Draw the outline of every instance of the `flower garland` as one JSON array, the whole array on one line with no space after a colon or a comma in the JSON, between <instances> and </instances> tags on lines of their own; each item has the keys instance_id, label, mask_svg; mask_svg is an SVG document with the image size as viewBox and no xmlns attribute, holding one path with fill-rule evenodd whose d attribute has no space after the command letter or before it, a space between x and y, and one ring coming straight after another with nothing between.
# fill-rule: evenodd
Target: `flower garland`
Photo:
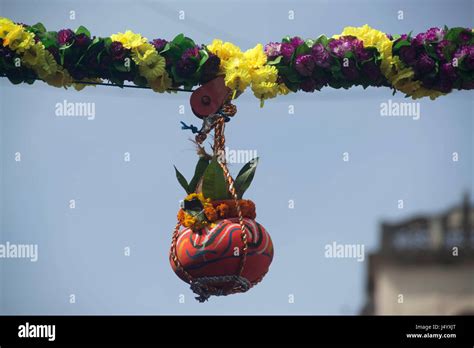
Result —
<instances>
[{"instance_id":1,"label":"flower garland","mask_svg":"<svg viewBox=\"0 0 474 348\"><path fill-rule=\"evenodd\" d=\"M140 87L146 87L160 93L182 87L188 90L205 83L220 75L224 75L226 85L234 91L234 98L250 88L263 105L264 100L298 91L313 92L327 86L346 89L355 86L389 87L415 99L425 97L436 98L455 90L469 90L474 88L474 35L472 29L462 28L432 28L415 36L408 34L393 37L368 26L345 28L341 34L329 38L323 35L315 39L304 40L299 37L286 37L280 42L272 42L264 46L259 44L245 52L231 43L215 39L210 45L198 45L191 39L181 34L170 41L162 39L149 40L130 30L104 38L92 36L83 25L76 30L64 29L57 32L48 30L40 23L31 26L14 22L0 16L0 75L8 77L12 83L32 83L38 79L57 87L73 87L79 90L90 84L99 83L106 80L123 88L126 81Z\"/></svg>"}]
</instances>

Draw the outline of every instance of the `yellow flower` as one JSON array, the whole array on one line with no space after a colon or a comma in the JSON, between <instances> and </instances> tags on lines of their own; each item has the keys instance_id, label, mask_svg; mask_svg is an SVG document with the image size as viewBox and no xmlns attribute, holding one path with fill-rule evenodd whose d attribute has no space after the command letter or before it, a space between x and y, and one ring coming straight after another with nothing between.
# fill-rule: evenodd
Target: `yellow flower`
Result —
<instances>
[{"instance_id":1,"label":"yellow flower","mask_svg":"<svg viewBox=\"0 0 474 348\"><path fill-rule=\"evenodd\" d=\"M43 59L38 60L38 64L34 67L34 69L40 78L43 79L47 78L50 75L56 74L56 73L59 68L59 67L54 58L52 54L48 51L44 51Z\"/></svg>"},{"instance_id":2,"label":"yellow flower","mask_svg":"<svg viewBox=\"0 0 474 348\"><path fill-rule=\"evenodd\" d=\"M272 65L267 65L253 71L252 72L252 82L253 84L257 84L263 82L272 82L272 83L276 82L278 75L278 71L276 67Z\"/></svg>"},{"instance_id":3,"label":"yellow flower","mask_svg":"<svg viewBox=\"0 0 474 348\"><path fill-rule=\"evenodd\" d=\"M237 90L243 92L250 84L252 80L252 77L246 64L244 60L238 57L234 57L225 63L223 66L225 74L225 80L226 86L233 90Z\"/></svg>"},{"instance_id":4,"label":"yellow flower","mask_svg":"<svg viewBox=\"0 0 474 348\"><path fill-rule=\"evenodd\" d=\"M278 94L285 95L289 94L291 91L284 83L280 83L278 86Z\"/></svg>"},{"instance_id":5,"label":"yellow flower","mask_svg":"<svg viewBox=\"0 0 474 348\"><path fill-rule=\"evenodd\" d=\"M215 39L211 44L207 46L208 50L213 53L217 55L222 61L225 61L235 57L242 57L242 53L239 47L229 42L222 42L222 40Z\"/></svg>"},{"instance_id":6,"label":"yellow flower","mask_svg":"<svg viewBox=\"0 0 474 348\"><path fill-rule=\"evenodd\" d=\"M203 203L203 206L206 203L210 203L210 199L208 198L206 199L203 194L204 193L190 193L185 199L185 200L190 201L196 198Z\"/></svg>"},{"instance_id":7,"label":"yellow flower","mask_svg":"<svg viewBox=\"0 0 474 348\"><path fill-rule=\"evenodd\" d=\"M3 43L4 46L8 46L12 50L21 53L28 49L34 45L34 34L29 32L25 31L23 27L19 25L15 25L9 33L5 37Z\"/></svg>"},{"instance_id":8,"label":"yellow flower","mask_svg":"<svg viewBox=\"0 0 474 348\"><path fill-rule=\"evenodd\" d=\"M253 90L255 96L260 99L263 100L276 97L278 93L279 87L277 83L273 82L261 82L257 84L252 84L252 92Z\"/></svg>"},{"instance_id":9,"label":"yellow flower","mask_svg":"<svg viewBox=\"0 0 474 348\"><path fill-rule=\"evenodd\" d=\"M262 44L258 44L252 49L250 49L246 51L243 55L247 63L250 68L255 69L263 66L267 61L267 57L264 52Z\"/></svg>"},{"instance_id":10,"label":"yellow flower","mask_svg":"<svg viewBox=\"0 0 474 348\"><path fill-rule=\"evenodd\" d=\"M147 39L142 37L140 34L133 33L132 31L128 30L124 33L120 32L116 34L111 35L112 42L113 41L117 41L122 43L125 48L130 49L136 48L141 45L147 42Z\"/></svg>"},{"instance_id":11,"label":"yellow flower","mask_svg":"<svg viewBox=\"0 0 474 348\"><path fill-rule=\"evenodd\" d=\"M17 27L17 25L13 23L10 19L2 17L0 17L0 38L4 40L8 33Z\"/></svg>"},{"instance_id":12,"label":"yellow flower","mask_svg":"<svg viewBox=\"0 0 474 348\"><path fill-rule=\"evenodd\" d=\"M40 63L44 61L45 57L45 50L44 46L40 43L37 43L25 51L23 57L23 62L28 66L33 67L40 64Z\"/></svg>"},{"instance_id":13,"label":"yellow flower","mask_svg":"<svg viewBox=\"0 0 474 348\"><path fill-rule=\"evenodd\" d=\"M46 83L55 87L66 87L71 85L72 83L72 79L67 70L66 70L61 67L59 65L57 70L54 74L50 75L44 79Z\"/></svg>"},{"instance_id":14,"label":"yellow flower","mask_svg":"<svg viewBox=\"0 0 474 348\"><path fill-rule=\"evenodd\" d=\"M140 75L144 77L149 81L154 80L163 75L165 68L166 63L164 58L155 52L152 54L148 55L147 59L143 61L139 64L139 69Z\"/></svg>"},{"instance_id":15,"label":"yellow flower","mask_svg":"<svg viewBox=\"0 0 474 348\"><path fill-rule=\"evenodd\" d=\"M157 92L162 93L168 90L171 86L172 85L172 81L167 72L165 71L161 76L151 81L149 81L149 84L153 91Z\"/></svg>"},{"instance_id":16,"label":"yellow flower","mask_svg":"<svg viewBox=\"0 0 474 348\"><path fill-rule=\"evenodd\" d=\"M140 45L133 49L132 53L132 57L134 61L138 64L148 60L152 55L156 55L158 54L155 49L151 44L147 43Z\"/></svg>"}]
</instances>

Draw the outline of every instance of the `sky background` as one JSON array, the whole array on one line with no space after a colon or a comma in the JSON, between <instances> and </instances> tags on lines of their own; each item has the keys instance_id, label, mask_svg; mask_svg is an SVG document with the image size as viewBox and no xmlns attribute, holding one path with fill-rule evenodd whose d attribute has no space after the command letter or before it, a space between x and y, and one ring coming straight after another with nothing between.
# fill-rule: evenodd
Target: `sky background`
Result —
<instances>
[{"instance_id":1,"label":"sky background","mask_svg":"<svg viewBox=\"0 0 474 348\"><path fill-rule=\"evenodd\" d=\"M173 164L190 178L196 161L189 131L180 130L180 122L199 124L189 108L189 94L161 95L148 90L88 87L81 92L53 88L42 83L14 86L4 79L0 80L0 242L39 244L39 259L35 264L28 260L0 259L0 314L358 314L364 302L366 263L350 259L325 259L324 245L334 243L364 244L367 252L378 248L380 221L396 221L421 213L437 213L460 202L463 191L473 191L473 92L456 92L435 101L421 100L421 119L380 117L380 104L389 100L408 101L399 94L392 96L390 89L325 90L312 94L300 93L267 101L263 109L249 91L237 99L238 112L226 128L227 145L232 149L257 151L260 159L255 180L245 196L257 203L257 220L270 232L275 248L275 258L263 282L247 293L212 299L203 305L195 301L187 285L176 277L169 266L168 251L179 202L185 195L175 178ZM307 38L340 33L345 26L369 25L389 33L419 32L438 25L474 27L473 1L177 1L44 1L0 0L0 15L31 25L41 20L50 31L85 25L93 35L106 36L129 28L151 39L159 37L170 39L182 32L199 43L210 43L214 37L230 41L245 49L292 34ZM96 120L55 117L55 104L64 102L95 102ZM131 152L131 162L123 162L124 152ZM459 162L452 162L452 152L459 152ZM76 199L76 209L68 209L70 199ZM398 199L404 199L405 209L397 209ZM14 153L21 152L22 162L15 162ZM76 11L76 21L69 20L70 10ZM178 20L179 10L185 10L185 20ZM124 247L131 247L131 256L124 256ZM69 304L70 293L76 296L76 304ZM398 10L404 11L404 20L397 20ZM178 114L179 106L185 104L185 115ZM350 154L349 162L342 161L344 151ZM233 174L240 170L241 164L231 166ZM288 105L294 105L295 114L288 114ZM185 304L178 303L180 294L185 294ZM295 20L288 20L289 11L294 10ZM289 209L289 200L294 200L294 209ZM287 302L291 293L296 302Z\"/></svg>"}]
</instances>

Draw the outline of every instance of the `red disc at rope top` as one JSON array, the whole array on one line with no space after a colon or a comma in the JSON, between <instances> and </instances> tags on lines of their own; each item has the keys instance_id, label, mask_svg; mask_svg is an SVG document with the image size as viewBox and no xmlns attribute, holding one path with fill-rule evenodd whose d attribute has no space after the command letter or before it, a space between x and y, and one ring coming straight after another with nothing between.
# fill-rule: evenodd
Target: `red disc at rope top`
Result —
<instances>
[{"instance_id":1,"label":"red disc at rope top","mask_svg":"<svg viewBox=\"0 0 474 348\"><path fill-rule=\"evenodd\" d=\"M229 88L225 86L224 78L220 76L203 85L194 91L191 96L190 101L191 107L193 112L197 117L202 118L206 117L217 112L221 108L230 92Z\"/></svg>"}]
</instances>

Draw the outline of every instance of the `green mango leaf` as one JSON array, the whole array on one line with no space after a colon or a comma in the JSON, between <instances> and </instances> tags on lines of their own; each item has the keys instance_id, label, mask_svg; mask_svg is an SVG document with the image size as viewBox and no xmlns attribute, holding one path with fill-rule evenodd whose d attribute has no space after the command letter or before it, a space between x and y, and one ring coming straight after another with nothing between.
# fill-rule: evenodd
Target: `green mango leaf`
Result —
<instances>
[{"instance_id":1,"label":"green mango leaf","mask_svg":"<svg viewBox=\"0 0 474 348\"><path fill-rule=\"evenodd\" d=\"M207 168L209 164L209 160L205 158L201 157L198 161L196 165L195 172L193 177L189 184L188 188L190 192L195 192L197 186L200 180L203 176L205 171Z\"/></svg>"},{"instance_id":2,"label":"green mango leaf","mask_svg":"<svg viewBox=\"0 0 474 348\"><path fill-rule=\"evenodd\" d=\"M410 46L412 44L407 40L400 40L394 45L392 51L395 52L401 48L402 47L406 46Z\"/></svg>"},{"instance_id":3,"label":"green mango leaf","mask_svg":"<svg viewBox=\"0 0 474 348\"><path fill-rule=\"evenodd\" d=\"M122 72L128 72L130 71L130 67L124 66L126 65L122 62L118 61L114 61L113 64L113 66L117 71Z\"/></svg>"},{"instance_id":4,"label":"green mango leaf","mask_svg":"<svg viewBox=\"0 0 474 348\"><path fill-rule=\"evenodd\" d=\"M53 32L47 32L39 34L39 36L45 48L54 47L58 47L57 36L57 32Z\"/></svg>"},{"instance_id":5,"label":"green mango leaf","mask_svg":"<svg viewBox=\"0 0 474 348\"><path fill-rule=\"evenodd\" d=\"M254 177L255 173L258 163L258 157L246 163L240 171L235 180L235 188L237 192L238 198L241 199L244 193L249 187Z\"/></svg>"},{"instance_id":6,"label":"green mango leaf","mask_svg":"<svg viewBox=\"0 0 474 348\"><path fill-rule=\"evenodd\" d=\"M173 44L180 45L183 41L185 38L184 34L182 33L178 34L171 42Z\"/></svg>"},{"instance_id":7,"label":"green mango leaf","mask_svg":"<svg viewBox=\"0 0 474 348\"><path fill-rule=\"evenodd\" d=\"M170 44L169 41L159 53L162 54L166 52L170 49Z\"/></svg>"},{"instance_id":8,"label":"green mango leaf","mask_svg":"<svg viewBox=\"0 0 474 348\"><path fill-rule=\"evenodd\" d=\"M298 46L298 47L295 52L296 56L304 55L307 54L311 52L311 48L305 43L301 44L303 45Z\"/></svg>"},{"instance_id":9,"label":"green mango leaf","mask_svg":"<svg viewBox=\"0 0 474 348\"><path fill-rule=\"evenodd\" d=\"M311 39L307 39L306 41L305 39L305 42L308 47L312 47L315 43L315 40Z\"/></svg>"},{"instance_id":10,"label":"green mango leaf","mask_svg":"<svg viewBox=\"0 0 474 348\"><path fill-rule=\"evenodd\" d=\"M205 64L209 57L209 55L207 51L205 50L200 50L199 53L200 51L201 58L199 62L199 68L200 68Z\"/></svg>"},{"instance_id":11,"label":"green mango leaf","mask_svg":"<svg viewBox=\"0 0 474 348\"><path fill-rule=\"evenodd\" d=\"M83 26L81 26L77 28L75 32L77 36L78 35L81 34L85 34L86 36L90 38L91 35L89 30L85 27Z\"/></svg>"},{"instance_id":12,"label":"green mango leaf","mask_svg":"<svg viewBox=\"0 0 474 348\"><path fill-rule=\"evenodd\" d=\"M222 200L229 199L230 197L227 187L227 184L224 175L224 173L221 167L216 158L214 158L209 164L206 169L204 173L203 180L203 185L202 189L204 197L209 198L212 200Z\"/></svg>"},{"instance_id":13,"label":"green mango leaf","mask_svg":"<svg viewBox=\"0 0 474 348\"><path fill-rule=\"evenodd\" d=\"M466 29L461 27L456 27L448 30L448 31L446 34L444 39L449 41L458 42L460 33L464 31Z\"/></svg>"},{"instance_id":14,"label":"green mango leaf","mask_svg":"<svg viewBox=\"0 0 474 348\"><path fill-rule=\"evenodd\" d=\"M326 47L328 43L328 39L325 35L321 35L315 40L315 44L320 43L324 45Z\"/></svg>"},{"instance_id":15,"label":"green mango leaf","mask_svg":"<svg viewBox=\"0 0 474 348\"><path fill-rule=\"evenodd\" d=\"M267 62L267 65L275 65L279 64L282 58L282 56L279 56L273 60L269 62Z\"/></svg>"},{"instance_id":16,"label":"green mango leaf","mask_svg":"<svg viewBox=\"0 0 474 348\"><path fill-rule=\"evenodd\" d=\"M43 33L47 32L46 31L46 29L44 25L40 22L36 24L32 26L31 26L36 34Z\"/></svg>"},{"instance_id":17,"label":"green mango leaf","mask_svg":"<svg viewBox=\"0 0 474 348\"><path fill-rule=\"evenodd\" d=\"M177 179L181 186L183 187L187 194L191 193L189 190L189 186L187 181L184 176L180 173L176 167L175 165L174 167Z\"/></svg>"}]
</instances>

